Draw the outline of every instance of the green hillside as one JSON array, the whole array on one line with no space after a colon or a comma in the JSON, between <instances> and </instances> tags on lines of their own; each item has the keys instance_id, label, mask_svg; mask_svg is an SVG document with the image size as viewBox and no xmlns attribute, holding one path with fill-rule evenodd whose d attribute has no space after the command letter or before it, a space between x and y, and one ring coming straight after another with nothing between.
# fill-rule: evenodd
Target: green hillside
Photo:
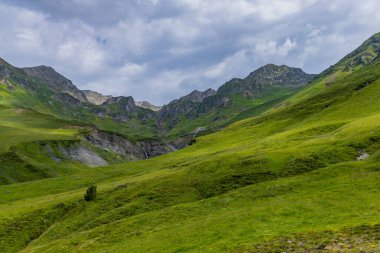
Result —
<instances>
[{"instance_id":1,"label":"green hillside","mask_svg":"<svg viewBox=\"0 0 380 253\"><path fill-rule=\"evenodd\" d=\"M364 64L353 61L350 68L341 68L342 61L321 74L308 85L293 95L262 106L262 110L252 111L251 118L235 122L218 132L197 138L194 144L184 149L151 159L103 167L76 166L50 178L0 186L0 252L296 252L380 252L380 183L380 60L376 55ZM66 140L74 138L79 130L64 127L66 123L28 112L33 128L25 130L25 121L17 121L16 110L3 108L0 116L6 119L1 127L6 144L3 149L21 143L22 138L27 142L52 139ZM82 200L86 189L91 183L98 186L98 199L88 202ZM376 52L376 35L356 53L362 54L367 50ZM358 57L355 53L344 61ZM44 135L37 135L32 131L41 131ZM19 140L5 137L20 136Z\"/></svg>"},{"instance_id":2,"label":"green hillside","mask_svg":"<svg viewBox=\"0 0 380 253\"><path fill-rule=\"evenodd\" d=\"M36 113L30 110L0 107L0 139L1 143L0 148L0 185L6 183L12 183L54 176L68 169L58 170L55 162L48 156L40 153L40 149L36 142L42 142L57 141L68 142L78 140L77 136L80 132L80 128L69 128L69 123L52 117ZM35 143L34 145L29 143Z\"/></svg>"}]
</instances>

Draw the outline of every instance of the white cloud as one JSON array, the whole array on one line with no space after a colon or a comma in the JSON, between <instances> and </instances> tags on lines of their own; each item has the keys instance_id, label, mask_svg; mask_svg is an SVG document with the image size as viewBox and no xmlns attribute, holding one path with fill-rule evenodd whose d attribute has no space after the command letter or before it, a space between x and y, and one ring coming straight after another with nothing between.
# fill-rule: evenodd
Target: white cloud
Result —
<instances>
[{"instance_id":1,"label":"white cloud","mask_svg":"<svg viewBox=\"0 0 380 253\"><path fill-rule=\"evenodd\" d=\"M279 55L284 57L288 56L288 54L289 52L297 47L297 43L296 40L292 40L289 38L287 38L283 44L278 47L278 53Z\"/></svg>"},{"instance_id":2,"label":"white cloud","mask_svg":"<svg viewBox=\"0 0 380 253\"><path fill-rule=\"evenodd\" d=\"M255 52L259 55L265 58L276 56L284 57L288 56L289 52L297 47L297 43L296 40L293 40L289 38L285 38L287 39L281 44L280 44L276 41L271 40L267 41L258 42L255 46Z\"/></svg>"},{"instance_id":3,"label":"white cloud","mask_svg":"<svg viewBox=\"0 0 380 253\"><path fill-rule=\"evenodd\" d=\"M304 0L274 0L270 1L264 0L256 0L252 1L244 0L236 0L232 1L224 0L212 0L208 1L196 0L179 0L178 4L182 5L190 9L204 20L216 20L223 19L229 21L235 21L240 20L248 16L255 16L265 21L274 21L299 12L302 8L315 2L316 1Z\"/></svg>"},{"instance_id":4,"label":"white cloud","mask_svg":"<svg viewBox=\"0 0 380 253\"><path fill-rule=\"evenodd\" d=\"M53 64L74 69L88 75L101 69L106 58L105 53L97 44L95 36L94 30L90 27L77 20L66 22L52 22L47 15L37 12L11 6L0 5L0 22L4 24L6 23L8 27L4 27L0 33L3 38L8 38L8 40L3 40L0 48L0 52L4 53L9 50L13 51L13 54L20 54L18 61L20 66L29 65L30 63L26 61L31 55L40 64ZM6 22L9 18L13 22Z\"/></svg>"},{"instance_id":5,"label":"white cloud","mask_svg":"<svg viewBox=\"0 0 380 253\"><path fill-rule=\"evenodd\" d=\"M106 56L104 51L98 47L91 37L83 38L71 38L67 40L63 43L58 46L57 56L58 60L65 62L75 62L76 67L84 74L91 74L100 70L104 67L105 61Z\"/></svg>"},{"instance_id":6,"label":"white cloud","mask_svg":"<svg viewBox=\"0 0 380 253\"><path fill-rule=\"evenodd\" d=\"M291 15L300 11L302 7L302 1L294 0L275 0L270 2L266 1L258 1L258 9L257 11L262 18L263 19L267 21L271 21L280 19L289 15Z\"/></svg>"}]
</instances>

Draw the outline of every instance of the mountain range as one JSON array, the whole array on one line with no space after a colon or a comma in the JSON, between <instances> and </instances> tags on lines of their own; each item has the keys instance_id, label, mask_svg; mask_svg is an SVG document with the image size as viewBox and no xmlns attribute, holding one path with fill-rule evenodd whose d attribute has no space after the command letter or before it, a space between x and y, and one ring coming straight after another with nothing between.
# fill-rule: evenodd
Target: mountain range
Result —
<instances>
[{"instance_id":1,"label":"mountain range","mask_svg":"<svg viewBox=\"0 0 380 253\"><path fill-rule=\"evenodd\" d=\"M194 91L161 107L154 106L147 102L135 102L132 97L115 97L77 88L72 82L49 67L16 68L5 61L0 61L0 192L0 252L284 252L379 252L380 202L379 198L380 156L380 34L375 34L355 50L318 75L308 74L298 68L269 64L255 70L246 77L231 79L216 90ZM91 202L82 197L90 185L97 185L97 197Z\"/></svg>"},{"instance_id":2,"label":"mountain range","mask_svg":"<svg viewBox=\"0 0 380 253\"><path fill-rule=\"evenodd\" d=\"M234 120L239 114L263 104L283 98L291 94L301 87L307 84L315 75L306 74L300 69L269 64L258 69L249 74L246 78L242 79L235 78L222 85L218 90L208 89L202 92L195 90L189 94L173 101L161 107L153 105L146 101L136 103L132 97L115 97L88 90L79 90L70 80L58 73L51 67L42 66L25 68L16 68L1 59L0 64L0 77L6 85L6 90L12 98L12 101L2 101L43 113L47 113L62 118L79 120L87 123L98 122L98 127L103 130L112 131L133 139L138 138L167 137L174 138L190 134L199 128L214 130ZM128 128L127 132L115 126L119 124ZM112 129L106 125L112 122Z\"/></svg>"}]
</instances>

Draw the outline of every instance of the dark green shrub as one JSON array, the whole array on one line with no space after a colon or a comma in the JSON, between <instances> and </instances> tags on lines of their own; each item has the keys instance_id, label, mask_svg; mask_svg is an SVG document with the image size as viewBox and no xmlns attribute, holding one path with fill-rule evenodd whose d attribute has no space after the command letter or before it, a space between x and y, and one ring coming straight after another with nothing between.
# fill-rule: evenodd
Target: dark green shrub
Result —
<instances>
[{"instance_id":1,"label":"dark green shrub","mask_svg":"<svg viewBox=\"0 0 380 253\"><path fill-rule=\"evenodd\" d=\"M97 191L97 187L96 185L92 185L86 190L86 194L84 195L84 199L87 201L92 201L96 199Z\"/></svg>"}]
</instances>

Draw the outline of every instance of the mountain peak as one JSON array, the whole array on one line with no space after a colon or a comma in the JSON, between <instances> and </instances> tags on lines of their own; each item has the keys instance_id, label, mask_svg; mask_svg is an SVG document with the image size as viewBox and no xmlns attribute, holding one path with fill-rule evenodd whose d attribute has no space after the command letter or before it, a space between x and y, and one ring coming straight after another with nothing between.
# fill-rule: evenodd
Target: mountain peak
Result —
<instances>
[{"instance_id":1,"label":"mountain peak","mask_svg":"<svg viewBox=\"0 0 380 253\"><path fill-rule=\"evenodd\" d=\"M282 86L300 86L308 82L311 78L311 76L303 71L303 70L299 68L295 68L284 65L267 64L250 73L244 80L250 81L255 83L259 85L264 85L266 84Z\"/></svg>"},{"instance_id":2,"label":"mountain peak","mask_svg":"<svg viewBox=\"0 0 380 253\"><path fill-rule=\"evenodd\" d=\"M96 105L100 105L107 101L109 99L113 97L114 96L108 95L104 95L98 92L97 92L90 90L82 90L82 92L86 97L88 101L89 102Z\"/></svg>"},{"instance_id":3,"label":"mountain peak","mask_svg":"<svg viewBox=\"0 0 380 253\"><path fill-rule=\"evenodd\" d=\"M294 87L294 88L302 86L308 83L315 75L305 73L301 68L295 68L284 65L267 64L261 67L250 73L247 77L243 79L235 78L227 82L218 89L218 93L226 95L239 93L250 97L258 95L259 93L267 87L275 86L276 87Z\"/></svg>"},{"instance_id":4,"label":"mountain peak","mask_svg":"<svg viewBox=\"0 0 380 253\"><path fill-rule=\"evenodd\" d=\"M72 96L82 102L87 102L87 97L68 79L54 70L52 67L41 65L42 66L30 67L21 68L27 75L41 80L48 84L54 90L59 93L66 93Z\"/></svg>"},{"instance_id":5,"label":"mountain peak","mask_svg":"<svg viewBox=\"0 0 380 253\"><path fill-rule=\"evenodd\" d=\"M70 80L66 78L62 75L57 72L51 67L43 65L39 65L41 66L29 67L25 67L21 69L29 75L30 76L31 76L44 80L44 81L57 82L57 80L58 78L60 82L64 81L68 82L72 82Z\"/></svg>"}]
</instances>

